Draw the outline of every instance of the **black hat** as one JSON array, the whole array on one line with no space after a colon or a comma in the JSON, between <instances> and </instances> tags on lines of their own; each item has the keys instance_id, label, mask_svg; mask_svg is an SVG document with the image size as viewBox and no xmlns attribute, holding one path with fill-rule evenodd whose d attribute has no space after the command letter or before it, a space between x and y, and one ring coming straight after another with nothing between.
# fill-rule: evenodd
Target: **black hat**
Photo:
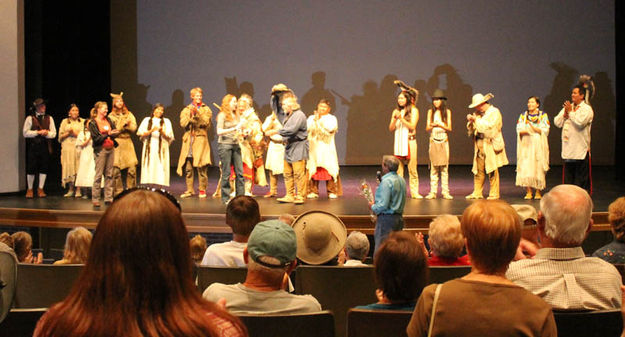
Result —
<instances>
[{"instance_id":1,"label":"black hat","mask_svg":"<svg viewBox=\"0 0 625 337\"><path fill-rule=\"evenodd\" d=\"M440 99L447 100L447 98L444 94L443 90L439 89L436 89L431 97L433 100L438 99Z\"/></svg>"},{"instance_id":2,"label":"black hat","mask_svg":"<svg viewBox=\"0 0 625 337\"><path fill-rule=\"evenodd\" d=\"M41 98L38 98L34 100L32 104L35 108L41 105L47 104L45 100Z\"/></svg>"}]
</instances>

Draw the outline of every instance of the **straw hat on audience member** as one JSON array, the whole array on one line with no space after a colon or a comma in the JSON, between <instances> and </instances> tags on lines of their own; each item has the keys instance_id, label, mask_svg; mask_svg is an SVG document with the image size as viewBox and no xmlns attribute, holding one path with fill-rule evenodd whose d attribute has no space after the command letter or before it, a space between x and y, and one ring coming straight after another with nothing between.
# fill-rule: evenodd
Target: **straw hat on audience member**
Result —
<instances>
[{"instance_id":1,"label":"straw hat on audience member","mask_svg":"<svg viewBox=\"0 0 625 337\"><path fill-rule=\"evenodd\" d=\"M472 103L467 107L470 108L474 108L482 104L487 102L495 96L491 93L485 94L487 95L483 95L480 93L477 94L473 95L472 99Z\"/></svg>"},{"instance_id":2,"label":"straw hat on audience member","mask_svg":"<svg viewBox=\"0 0 625 337\"><path fill-rule=\"evenodd\" d=\"M293 228L296 234L297 240L297 257L302 261L308 264L315 265L323 264L338 255L345 245L347 234L346 226L338 217L330 213L319 210L311 210L300 215L293 224Z\"/></svg>"}]
</instances>

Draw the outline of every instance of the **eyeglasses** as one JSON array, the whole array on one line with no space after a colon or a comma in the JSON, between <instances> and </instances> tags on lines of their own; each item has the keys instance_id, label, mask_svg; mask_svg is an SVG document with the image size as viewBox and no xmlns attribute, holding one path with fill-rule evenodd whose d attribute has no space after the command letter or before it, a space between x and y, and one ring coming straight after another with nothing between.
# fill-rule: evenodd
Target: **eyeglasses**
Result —
<instances>
[{"instance_id":1,"label":"eyeglasses","mask_svg":"<svg viewBox=\"0 0 625 337\"><path fill-rule=\"evenodd\" d=\"M181 212L181 206L178 200L168 191L164 189L157 188L146 186L139 185L135 187L130 188L123 191L114 198L114 202L135 191L140 190L155 192L165 197Z\"/></svg>"}]
</instances>

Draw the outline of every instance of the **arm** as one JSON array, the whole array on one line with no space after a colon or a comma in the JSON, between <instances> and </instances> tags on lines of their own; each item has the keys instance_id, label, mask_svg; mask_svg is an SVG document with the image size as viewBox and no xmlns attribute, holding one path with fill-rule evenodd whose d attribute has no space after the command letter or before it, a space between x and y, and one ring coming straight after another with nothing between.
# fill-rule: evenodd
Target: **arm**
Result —
<instances>
[{"instance_id":1,"label":"arm","mask_svg":"<svg viewBox=\"0 0 625 337\"><path fill-rule=\"evenodd\" d=\"M26 138L34 138L38 136L38 132L35 130L31 130L32 126L32 118L31 116L27 116L24 122L23 129L23 136Z\"/></svg>"},{"instance_id":2,"label":"arm","mask_svg":"<svg viewBox=\"0 0 625 337\"><path fill-rule=\"evenodd\" d=\"M166 141L170 144L174 139L173 129L170 120L166 118L162 118L164 122L160 132L161 136Z\"/></svg>"},{"instance_id":3,"label":"arm","mask_svg":"<svg viewBox=\"0 0 625 337\"><path fill-rule=\"evenodd\" d=\"M148 138L151 133L152 130L148 130L147 128L149 121L150 117L145 117L138 128L137 133L137 134L141 139L142 140L146 140L144 139Z\"/></svg>"},{"instance_id":4,"label":"arm","mask_svg":"<svg viewBox=\"0 0 625 337\"><path fill-rule=\"evenodd\" d=\"M50 121L49 130L46 136L47 139L51 139L56 138L57 133L54 121L54 120L50 115Z\"/></svg>"},{"instance_id":5,"label":"arm","mask_svg":"<svg viewBox=\"0 0 625 337\"><path fill-rule=\"evenodd\" d=\"M387 209L389 206L391 198L391 193L392 189L388 181L383 181L379 186L375 194L375 201L371 208L371 209L375 214L379 214L383 210Z\"/></svg>"},{"instance_id":6,"label":"arm","mask_svg":"<svg viewBox=\"0 0 625 337\"><path fill-rule=\"evenodd\" d=\"M429 109L427 113L426 126L426 132L431 132L431 131L433 128L434 127L431 122L432 109Z\"/></svg>"},{"instance_id":7,"label":"arm","mask_svg":"<svg viewBox=\"0 0 625 337\"><path fill-rule=\"evenodd\" d=\"M399 116L399 112L396 108L392 113L391 119L389 123L389 131L393 132L394 131L396 130L396 122Z\"/></svg>"},{"instance_id":8,"label":"arm","mask_svg":"<svg viewBox=\"0 0 625 337\"><path fill-rule=\"evenodd\" d=\"M128 112L127 120L124 126L123 125L123 129L127 130L130 133L134 133L137 129L137 125L135 116L130 112Z\"/></svg>"},{"instance_id":9,"label":"arm","mask_svg":"<svg viewBox=\"0 0 625 337\"><path fill-rule=\"evenodd\" d=\"M237 130L237 127L230 128L226 129L222 128L224 127L224 122L225 118L224 114L220 112L217 116L217 135L220 136L234 132Z\"/></svg>"},{"instance_id":10,"label":"arm","mask_svg":"<svg viewBox=\"0 0 625 337\"><path fill-rule=\"evenodd\" d=\"M189 107L190 106L186 106L181 112L180 115L180 126L184 129L186 129L191 122L192 118L191 115L191 111Z\"/></svg>"},{"instance_id":11,"label":"arm","mask_svg":"<svg viewBox=\"0 0 625 337\"><path fill-rule=\"evenodd\" d=\"M95 147L101 146L104 141L108 136L109 135L105 135L101 134L98 128L97 123L95 120L91 120L88 125L89 130L92 138L94 148Z\"/></svg>"},{"instance_id":12,"label":"arm","mask_svg":"<svg viewBox=\"0 0 625 337\"><path fill-rule=\"evenodd\" d=\"M442 125L441 127L447 131L447 132L451 132L452 130L452 125L451 110L447 109L447 113L446 111L447 116L446 121L447 119L447 125Z\"/></svg>"},{"instance_id":13,"label":"arm","mask_svg":"<svg viewBox=\"0 0 625 337\"><path fill-rule=\"evenodd\" d=\"M304 114L300 112L299 113L293 112L293 114L282 128L277 132L283 137L290 137L296 135L302 128L306 131L306 118Z\"/></svg>"},{"instance_id":14,"label":"arm","mask_svg":"<svg viewBox=\"0 0 625 337\"><path fill-rule=\"evenodd\" d=\"M495 108L496 109L490 109L481 117L477 117L474 123L475 127L478 132L483 133L487 137L491 138L495 136L500 129L502 122L502 118L499 110Z\"/></svg>"},{"instance_id":15,"label":"arm","mask_svg":"<svg viewBox=\"0 0 625 337\"><path fill-rule=\"evenodd\" d=\"M419 113L418 108L414 107L411 112L410 121L408 121L403 117L400 118L400 120L410 131L414 131L418 122L419 118Z\"/></svg>"},{"instance_id":16,"label":"arm","mask_svg":"<svg viewBox=\"0 0 625 337\"><path fill-rule=\"evenodd\" d=\"M207 106L202 106L199 112L197 124L200 126L205 126L209 128L212 115L212 113L211 109Z\"/></svg>"},{"instance_id":17,"label":"arm","mask_svg":"<svg viewBox=\"0 0 625 337\"><path fill-rule=\"evenodd\" d=\"M326 115L316 121L316 125L319 131L326 135L332 135L337 132L338 126L338 122L336 117L332 115Z\"/></svg>"},{"instance_id":18,"label":"arm","mask_svg":"<svg viewBox=\"0 0 625 337\"><path fill-rule=\"evenodd\" d=\"M541 131L541 133L546 135L547 137L549 134L550 128L550 124L548 116L545 112L542 116L538 127Z\"/></svg>"},{"instance_id":19,"label":"arm","mask_svg":"<svg viewBox=\"0 0 625 337\"><path fill-rule=\"evenodd\" d=\"M71 135L71 133L72 129L68 127L68 121L67 119L63 119L59 128L59 135L58 139L59 143L62 143L63 141L64 140Z\"/></svg>"},{"instance_id":20,"label":"arm","mask_svg":"<svg viewBox=\"0 0 625 337\"><path fill-rule=\"evenodd\" d=\"M523 136L528 134L527 127L524 116L524 114L520 114L519 118L518 118L516 127L516 131L519 136Z\"/></svg>"},{"instance_id":21,"label":"arm","mask_svg":"<svg viewBox=\"0 0 625 337\"><path fill-rule=\"evenodd\" d=\"M565 108L561 109L557 116L554 119L554 123L558 128L562 128L564 124L565 119L564 117L565 113L564 109Z\"/></svg>"}]
</instances>

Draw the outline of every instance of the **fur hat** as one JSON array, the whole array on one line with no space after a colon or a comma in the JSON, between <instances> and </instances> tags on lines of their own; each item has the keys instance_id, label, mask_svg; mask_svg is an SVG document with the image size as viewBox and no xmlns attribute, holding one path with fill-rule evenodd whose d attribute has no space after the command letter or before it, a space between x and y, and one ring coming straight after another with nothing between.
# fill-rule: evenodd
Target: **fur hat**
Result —
<instances>
[{"instance_id":1,"label":"fur hat","mask_svg":"<svg viewBox=\"0 0 625 337\"><path fill-rule=\"evenodd\" d=\"M467 107L470 108L474 108L482 104L487 102L495 96L491 93L485 94L487 95L483 95L480 93L477 94L473 95L472 99L472 103Z\"/></svg>"},{"instance_id":2,"label":"fur hat","mask_svg":"<svg viewBox=\"0 0 625 337\"><path fill-rule=\"evenodd\" d=\"M110 93L110 95L113 99L113 101L117 99L118 99L118 98L123 100L123 97L122 97L124 93L122 92L118 93L120 94Z\"/></svg>"},{"instance_id":3,"label":"fur hat","mask_svg":"<svg viewBox=\"0 0 625 337\"><path fill-rule=\"evenodd\" d=\"M330 260L339 254L345 244L347 236L346 226L338 217L330 213L319 210L311 210L300 215L293 224L293 228L296 234L297 240L297 257L305 263L313 265L320 265Z\"/></svg>"}]
</instances>

